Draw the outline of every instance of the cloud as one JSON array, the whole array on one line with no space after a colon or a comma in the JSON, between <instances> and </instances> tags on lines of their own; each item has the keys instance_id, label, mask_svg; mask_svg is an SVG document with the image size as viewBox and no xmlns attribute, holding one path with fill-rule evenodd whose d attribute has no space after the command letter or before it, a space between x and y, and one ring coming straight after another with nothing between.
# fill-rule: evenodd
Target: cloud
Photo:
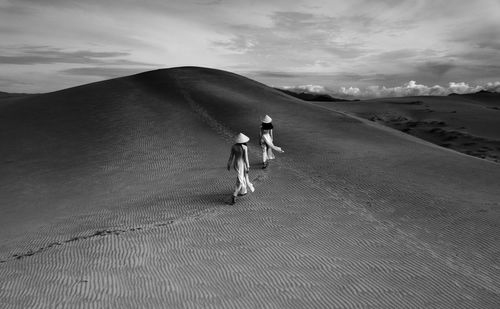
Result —
<instances>
[{"instance_id":1,"label":"cloud","mask_svg":"<svg viewBox=\"0 0 500 309\"><path fill-rule=\"evenodd\" d=\"M16 0L15 2L17 2L15 4L25 4L41 6L57 6L66 5L70 3L74 3L78 1L70 0L46 0L42 1L32 0ZM14 1L7 1L10 2L13 6Z\"/></svg>"},{"instance_id":2,"label":"cloud","mask_svg":"<svg viewBox=\"0 0 500 309\"><path fill-rule=\"evenodd\" d=\"M492 49L498 51L500 51L500 42L496 41L481 41L477 43L477 46L481 48L487 48Z\"/></svg>"},{"instance_id":3,"label":"cloud","mask_svg":"<svg viewBox=\"0 0 500 309\"><path fill-rule=\"evenodd\" d=\"M484 90L492 92L499 92L500 94L500 81L495 81L497 82L489 82L484 86Z\"/></svg>"},{"instance_id":4,"label":"cloud","mask_svg":"<svg viewBox=\"0 0 500 309\"><path fill-rule=\"evenodd\" d=\"M468 44L472 47L487 48L492 48L497 49L499 45L498 42L500 39L500 34L498 31L498 27L500 23L498 20L498 16L496 16L495 21L491 20L485 19L480 22L471 23L459 31L453 31L450 35L448 39L449 41L459 43L464 43Z\"/></svg>"},{"instance_id":5,"label":"cloud","mask_svg":"<svg viewBox=\"0 0 500 309\"><path fill-rule=\"evenodd\" d=\"M16 79L3 77L4 76L0 76L0 91L4 92L2 91L5 89L7 89L15 87L18 89L21 89L27 86L28 84L24 82L20 81Z\"/></svg>"},{"instance_id":6,"label":"cloud","mask_svg":"<svg viewBox=\"0 0 500 309\"><path fill-rule=\"evenodd\" d=\"M213 45L217 47L221 47L236 53L239 53L243 54L249 52L256 44L254 40L248 37L241 35L227 39L229 40L223 41L216 41L212 42Z\"/></svg>"},{"instance_id":7,"label":"cloud","mask_svg":"<svg viewBox=\"0 0 500 309\"><path fill-rule=\"evenodd\" d=\"M251 71L253 72L248 72L247 75L252 76L266 77L279 78L297 78L303 75L303 74L292 73L288 72L284 72L264 71Z\"/></svg>"},{"instance_id":8,"label":"cloud","mask_svg":"<svg viewBox=\"0 0 500 309\"><path fill-rule=\"evenodd\" d=\"M8 14L12 16L13 15L17 16L34 14L36 12L33 8L29 7L22 6L15 5L10 3L2 5L2 3L0 3L0 7L2 11L2 13Z\"/></svg>"},{"instance_id":9,"label":"cloud","mask_svg":"<svg viewBox=\"0 0 500 309\"><path fill-rule=\"evenodd\" d=\"M394 50L382 52L374 56L375 59L379 61L386 61L405 60L413 58L418 55L421 54L421 51L413 49L396 49L398 50Z\"/></svg>"},{"instance_id":10,"label":"cloud","mask_svg":"<svg viewBox=\"0 0 500 309\"><path fill-rule=\"evenodd\" d=\"M470 85L464 82L451 82L445 87L438 85L430 86L419 84L415 81L410 81L402 86L391 87L379 86L375 85L362 88L356 87L341 87L337 89L328 88L320 85L308 85L286 86L278 87L295 92L307 92L317 94L328 94L336 97L345 98L370 98L393 97L420 96L445 96L454 93L461 94L474 93L483 90L494 92L500 92L500 81L493 82L489 82L483 85Z\"/></svg>"},{"instance_id":11,"label":"cloud","mask_svg":"<svg viewBox=\"0 0 500 309\"><path fill-rule=\"evenodd\" d=\"M306 67L319 67L320 70L330 68L339 59L354 59L362 56L369 52L360 38L371 32L370 28L365 29L359 24L372 23L373 19L365 16L345 17L335 17L319 14L288 11L274 11L267 14L269 24L237 24L225 25L225 29L220 29L220 33L227 35L226 40L216 40L211 42L215 50L221 50L230 54L239 54L240 57L234 59L251 59L257 68L264 68L269 67L276 68L283 67L302 70ZM359 36L351 29L346 29L351 26L359 29L363 28L363 36Z\"/></svg>"},{"instance_id":12,"label":"cloud","mask_svg":"<svg viewBox=\"0 0 500 309\"><path fill-rule=\"evenodd\" d=\"M146 63L140 62L136 62L124 59L115 59L118 57L123 57L131 55L125 52L107 52L83 50L75 51L65 51L61 49L45 46L24 46L11 55L5 56L6 55L0 56L0 64L32 65L37 64L50 64L61 63L84 64L97 64L120 65L147 65Z\"/></svg>"},{"instance_id":13,"label":"cloud","mask_svg":"<svg viewBox=\"0 0 500 309\"><path fill-rule=\"evenodd\" d=\"M453 69L457 67L457 64L450 60L451 61L428 61L418 66L417 70L421 72L427 72L431 73L431 75L438 77L440 77L444 75Z\"/></svg>"},{"instance_id":14,"label":"cloud","mask_svg":"<svg viewBox=\"0 0 500 309\"><path fill-rule=\"evenodd\" d=\"M448 91L451 93L464 94L477 92L484 89L482 86L471 86L468 84L464 82L450 82L449 84Z\"/></svg>"},{"instance_id":15,"label":"cloud","mask_svg":"<svg viewBox=\"0 0 500 309\"><path fill-rule=\"evenodd\" d=\"M196 1L195 4L200 5L208 6L217 5L221 4L222 0L198 0L200 1Z\"/></svg>"},{"instance_id":16,"label":"cloud","mask_svg":"<svg viewBox=\"0 0 500 309\"><path fill-rule=\"evenodd\" d=\"M272 35L274 40L282 40L285 46L292 46L296 49L304 51L308 54L312 54L314 50L316 54L324 53L327 58L333 56L350 59L359 57L369 52L364 46L359 32L363 32L363 35L367 35L375 30L374 23L376 23L376 19L367 15L347 16L336 16L288 11L277 11L270 15L273 24L270 31L261 33L268 36Z\"/></svg>"},{"instance_id":17,"label":"cloud","mask_svg":"<svg viewBox=\"0 0 500 309\"><path fill-rule=\"evenodd\" d=\"M368 96L379 97L398 97L409 96L446 95L446 91L442 86L437 85L430 87L422 84L418 84L414 81L410 81L402 86L388 88L383 86L371 86L366 89L364 95Z\"/></svg>"},{"instance_id":18,"label":"cloud","mask_svg":"<svg viewBox=\"0 0 500 309\"><path fill-rule=\"evenodd\" d=\"M343 96L352 97L359 97L363 95L361 95L361 91L358 87L354 87L350 86L352 87L341 87L339 93L340 94Z\"/></svg>"},{"instance_id":19,"label":"cloud","mask_svg":"<svg viewBox=\"0 0 500 309\"><path fill-rule=\"evenodd\" d=\"M297 86L284 86L279 88L296 92L304 92L318 94L323 94L328 92L328 91L324 86L316 85L301 85Z\"/></svg>"},{"instance_id":20,"label":"cloud","mask_svg":"<svg viewBox=\"0 0 500 309\"><path fill-rule=\"evenodd\" d=\"M134 68L100 67L82 67L78 68L73 68L60 71L66 74L82 76L93 76L103 78L111 78L127 76L139 73L150 70L152 68Z\"/></svg>"}]
</instances>

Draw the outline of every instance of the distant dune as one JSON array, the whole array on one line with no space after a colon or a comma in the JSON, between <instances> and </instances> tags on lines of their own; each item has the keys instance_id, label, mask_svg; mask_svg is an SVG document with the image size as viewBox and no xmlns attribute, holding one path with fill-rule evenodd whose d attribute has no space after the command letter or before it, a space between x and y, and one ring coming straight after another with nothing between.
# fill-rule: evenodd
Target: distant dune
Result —
<instances>
[{"instance_id":1,"label":"distant dune","mask_svg":"<svg viewBox=\"0 0 500 309\"><path fill-rule=\"evenodd\" d=\"M388 126L444 147L474 156L496 162L500 162L500 94L483 91L474 94L442 96L430 96L376 99L347 103L318 103L319 105L362 117Z\"/></svg>"},{"instance_id":2,"label":"distant dune","mask_svg":"<svg viewBox=\"0 0 500 309\"><path fill-rule=\"evenodd\" d=\"M333 97L327 94L320 94L305 92L300 92L300 93L284 89L276 88L274 88L284 93L297 98L307 101L311 101L330 102L334 102L351 101L349 100L341 99Z\"/></svg>"},{"instance_id":3,"label":"distant dune","mask_svg":"<svg viewBox=\"0 0 500 309\"><path fill-rule=\"evenodd\" d=\"M473 93L461 94L453 93L448 96L456 97L469 98L473 100L488 101L486 102L498 105L499 105L500 95L500 93L483 90L481 90L481 91Z\"/></svg>"},{"instance_id":4,"label":"distant dune","mask_svg":"<svg viewBox=\"0 0 500 309\"><path fill-rule=\"evenodd\" d=\"M31 94L17 93L9 93L0 91L0 100L8 98L18 97L22 97L30 95ZM1 105L1 101L0 103Z\"/></svg>"},{"instance_id":5,"label":"distant dune","mask_svg":"<svg viewBox=\"0 0 500 309\"><path fill-rule=\"evenodd\" d=\"M500 165L443 148L366 119L361 102L310 103L292 97L257 82L229 72L195 67L184 67L147 72L50 93L0 99L0 279L0 308L106 307L111 308L192 308L201 307L224 308L497 308L500 301L500 183ZM497 141L490 118L473 118L499 112L488 103L476 103L450 97L422 101L417 98L373 100L374 116L396 113L409 121L445 121L439 128ZM224 170L233 136L242 131L250 137L251 176L257 191L242 198L233 206L226 204L235 182L235 173ZM260 118L267 113L274 119L276 143L286 150L265 171L260 168L258 137Z\"/></svg>"}]
</instances>

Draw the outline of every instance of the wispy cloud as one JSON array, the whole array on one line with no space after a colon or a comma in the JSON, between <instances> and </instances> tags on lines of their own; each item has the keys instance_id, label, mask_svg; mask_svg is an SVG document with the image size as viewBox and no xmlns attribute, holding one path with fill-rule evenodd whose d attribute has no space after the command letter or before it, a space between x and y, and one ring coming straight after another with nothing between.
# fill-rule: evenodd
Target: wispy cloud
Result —
<instances>
[{"instance_id":1,"label":"wispy cloud","mask_svg":"<svg viewBox=\"0 0 500 309\"><path fill-rule=\"evenodd\" d=\"M370 51L363 43L359 36L352 29L348 29L346 23L354 27L360 28L362 23L369 24L373 22L372 18L359 16L347 18L343 17L331 17L326 15L288 11L276 11L268 15L269 25L233 25L228 28L228 36L225 41L212 41L213 47L222 48L229 54L241 54L240 59L245 58L255 59L258 68L273 67L284 67L294 70L298 70L308 67L322 68L328 70L335 66L334 60L343 59L354 59L364 55Z\"/></svg>"},{"instance_id":2,"label":"wispy cloud","mask_svg":"<svg viewBox=\"0 0 500 309\"><path fill-rule=\"evenodd\" d=\"M426 61L416 66L418 71L428 72L432 75L440 77L444 75L450 71L458 66L454 61Z\"/></svg>"},{"instance_id":3,"label":"wispy cloud","mask_svg":"<svg viewBox=\"0 0 500 309\"><path fill-rule=\"evenodd\" d=\"M290 78L300 78L304 74L300 74L288 72L287 72L265 71L254 71L248 74L248 75L264 77L281 78L285 79Z\"/></svg>"},{"instance_id":4,"label":"wispy cloud","mask_svg":"<svg viewBox=\"0 0 500 309\"><path fill-rule=\"evenodd\" d=\"M212 42L213 47L214 46L223 48L231 52L242 54L249 52L256 44L255 40L249 37L243 35L239 35L228 39L228 40L224 41L216 41Z\"/></svg>"},{"instance_id":5,"label":"wispy cloud","mask_svg":"<svg viewBox=\"0 0 500 309\"><path fill-rule=\"evenodd\" d=\"M224 1L220 0L197 0L199 1L195 1L195 4L206 6L212 6L221 4Z\"/></svg>"},{"instance_id":6,"label":"wispy cloud","mask_svg":"<svg viewBox=\"0 0 500 309\"><path fill-rule=\"evenodd\" d=\"M21 80L14 78L7 78L0 76L0 88L1 90L6 89L11 89L9 88L16 89L21 89L25 87L29 86L29 83L21 81ZM19 90L15 91L13 92L22 92Z\"/></svg>"},{"instance_id":7,"label":"wispy cloud","mask_svg":"<svg viewBox=\"0 0 500 309\"><path fill-rule=\"evenodd\" d=\"M125 57L130 55L130 53L124 52L110 52L83 50L73 51L66 51L59 48L44 46L25 46L15 50L9 55L0 56L0 64L13 64L22 65L45 64L63 63L80 64L96 64L119 65L147 65L146 63L127 60L128 59L119 59L119 57Z\"/></svg>"},{"instance_id":8,"label":"wispy cloud","mask_svg":"<svg viewBox=\"0 0 500 309\"><path fill-rule=\"evenodd\" d=\"M73 75L89 76L93 76L103 78L112 78L126 76L135 74L150 70L152 68L131 68L109 67L77 67L79 68L74 68L63 70L62 69L61 73Z\"/></svg>"}]
</instances>

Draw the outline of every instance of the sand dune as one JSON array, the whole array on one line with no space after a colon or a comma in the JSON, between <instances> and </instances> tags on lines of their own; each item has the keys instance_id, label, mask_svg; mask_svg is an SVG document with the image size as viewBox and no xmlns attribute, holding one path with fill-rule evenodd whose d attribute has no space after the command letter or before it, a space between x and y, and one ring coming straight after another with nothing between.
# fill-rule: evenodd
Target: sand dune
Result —
<instances>
[{"instance_id":1,"label":"sand dune","mask_svg":"<svg viewBox=\"0 0 500 309\"><path fill-rule=\"evenodd\" d=\"M391 98L361 101L346 102L318 103L319 105L355 115L380 123L439 145L448 148L467 154L495 162L500 162L500 94L482 91L478 93L462 95L451 95L447 97L429 96L398 98Z\"/></svg>"},{"instance_id":2,"label":"sand dune","mask_svg":"<svg viewBox=\"0 0 500 309\"><path fill-rule=\"evenodd\" d=\"M499 240L500 165L458 153L364 119L295 99L278 91L232 73L203 68L185 67L150 72L40 95L1 99L0 108L0 306L10 308L88 307L269 308L496 308L500 302ZM233 135L241 131L250 136L251 174L257 192L240 199L234 207L226 204L236 176L224 169ZM274 118L276 142L286 150L267 170L260 169L257 139L260 115L269 114Z\"/></svg>"}]
</instances>

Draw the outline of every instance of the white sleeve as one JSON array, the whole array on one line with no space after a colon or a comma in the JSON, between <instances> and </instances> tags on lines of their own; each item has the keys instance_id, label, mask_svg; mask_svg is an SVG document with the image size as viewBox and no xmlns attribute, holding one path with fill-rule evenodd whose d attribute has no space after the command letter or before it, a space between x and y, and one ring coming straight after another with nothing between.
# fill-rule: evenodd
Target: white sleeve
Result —
<instances>
[{"instance_id":1,"label":"white sleeve","mask_svg":"<svg viewBox=\"0 0 500 309\"><path fill-rule=\"evenodd\" d=\"M270 137L269 134L265 134L264 133L263 138L266 143L270 148L279 152L283 152L283 150L279 147L274 145L273 142Z\"/></svg>"}]
</instances>

